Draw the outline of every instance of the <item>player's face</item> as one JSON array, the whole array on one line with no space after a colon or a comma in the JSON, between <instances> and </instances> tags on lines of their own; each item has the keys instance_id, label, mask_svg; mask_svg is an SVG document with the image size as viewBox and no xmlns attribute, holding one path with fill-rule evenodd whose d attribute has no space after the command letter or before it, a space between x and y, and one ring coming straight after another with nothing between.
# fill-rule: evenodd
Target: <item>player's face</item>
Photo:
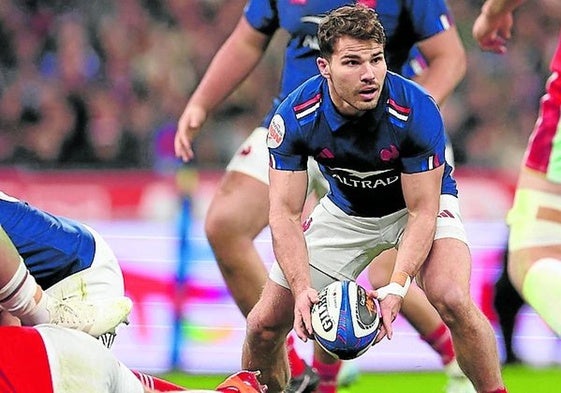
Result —
<instances>
[{"instance_id":1,"label":"player's face","mask_svg":"<svg viewBox=\"0 0 561 393\"><path fill-rule=\"evenodd\" d=\"M356 116L377 106L387 71L387 67L384 56L384 49L382 45L373 41L358 40L350 37L342 37L337 42L334 53L329 60L321 58L318 59L318 66L323 76L327 78L329 85L331 98L337 108L344 116Z\"/></svg>"}]
</instances>

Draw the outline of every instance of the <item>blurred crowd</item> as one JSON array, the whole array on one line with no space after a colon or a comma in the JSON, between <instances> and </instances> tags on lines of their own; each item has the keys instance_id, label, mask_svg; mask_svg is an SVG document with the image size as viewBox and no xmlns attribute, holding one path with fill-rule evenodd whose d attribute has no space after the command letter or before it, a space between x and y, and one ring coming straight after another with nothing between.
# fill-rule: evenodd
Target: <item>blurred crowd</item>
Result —
<instances>
[{"instance_id":1,"label":"blurred crowd","mask_svg":"<svg viewBox=\"0 0 561 393\"><path fill-rule=\"evenodd\" d=\"M1 0L0 6L0 165L38 168L159 168L178 164L173 155L173 137L176 123L190 94L202 76L213 55L234 27L246 0ZM471 39L471 27L480 7L481 1L450 0L461 36L468 52L468 70L465 80L442 108L455 152L457 164L517 170L528 137L537 114L537 107L561 24L561 4L556 0L529 0L517 13L518 22L508 55L483 54ZM266 57L247 82L213 114L196 143L196 166L203 168L223 168L241 141L257 125L268 108L277 88L285 37L281 35L274 39Z\"/></svg>"}]
</instances>

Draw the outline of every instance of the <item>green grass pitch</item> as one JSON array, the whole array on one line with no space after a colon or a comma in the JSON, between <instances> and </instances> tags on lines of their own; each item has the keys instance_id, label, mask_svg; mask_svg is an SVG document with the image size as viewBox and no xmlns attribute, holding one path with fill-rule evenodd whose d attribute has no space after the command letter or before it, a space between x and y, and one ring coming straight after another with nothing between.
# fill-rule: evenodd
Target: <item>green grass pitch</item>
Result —
<instances>
[{"instance_id":1,"label":"green grass pitch","mask_svg":"<svg viewBox=\"0 0 561 393\"><path fill-rule=\"evenodd\" d=\"M414 372L400 373L362 373L357 382L346 388L340 388L338 393L444 393L444 387L446 383L446 376L441 372ZM521 365L519 366L508 366L503 369L503 374L509 393L548 393L561 392L561 368L534 368ZM209 376L197 375L190 375L179 372L173 372L161 376L162 377L192 389L212 389L224 379L225 375L213 375Z\"/></svg>"}]
</instances>

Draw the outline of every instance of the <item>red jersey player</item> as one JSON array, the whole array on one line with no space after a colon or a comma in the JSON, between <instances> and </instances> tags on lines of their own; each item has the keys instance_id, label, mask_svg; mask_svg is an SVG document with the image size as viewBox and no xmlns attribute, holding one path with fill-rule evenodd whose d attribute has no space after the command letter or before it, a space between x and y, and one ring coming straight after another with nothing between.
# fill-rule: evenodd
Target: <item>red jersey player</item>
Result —
<instances>
[{"instance_id":1,"label":"red jersey player","mask_svg":"<svg viewBox=\"0 0 561 393\"><path fill-rule=\"evenodd\" d=\"M7 393L33 392L38 393L145 393L176 392L188 390L184 388L161 379L131 370L121 363L100 341L81 331L48 324L27 327L17 326L18 320L5 312L0 312L0 321L0 347L0 392ZM266 388L257 381L257 372L241 371L229 377L214 390L190 390L191 393L266 393Z\"/></svg>"}]
</instances>

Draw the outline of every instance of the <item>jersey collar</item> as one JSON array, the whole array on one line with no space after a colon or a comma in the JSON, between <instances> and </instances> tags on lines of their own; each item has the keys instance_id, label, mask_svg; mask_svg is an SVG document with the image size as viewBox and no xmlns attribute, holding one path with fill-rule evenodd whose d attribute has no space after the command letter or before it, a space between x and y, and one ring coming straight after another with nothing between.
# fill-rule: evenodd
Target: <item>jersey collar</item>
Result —
<instances>
[{"instance_id":1,"label":"jersey collar","mask_svg":"<svg viewBox=\"0 0 561 393\"><path fill-rule=\"evenodd\" d=\"M324 97L324 116L332 132L335 132L342 128L345 124L359 119L357 118L352 118L341 115L334 105L330 97L327 80L324 79L322 86L322 95ZM365 114L371 118L377 123L381 118L385 111L385 108L388 97L388 89L387 78L385 79L378 106Z\"/></svg>"}]
</instances>

